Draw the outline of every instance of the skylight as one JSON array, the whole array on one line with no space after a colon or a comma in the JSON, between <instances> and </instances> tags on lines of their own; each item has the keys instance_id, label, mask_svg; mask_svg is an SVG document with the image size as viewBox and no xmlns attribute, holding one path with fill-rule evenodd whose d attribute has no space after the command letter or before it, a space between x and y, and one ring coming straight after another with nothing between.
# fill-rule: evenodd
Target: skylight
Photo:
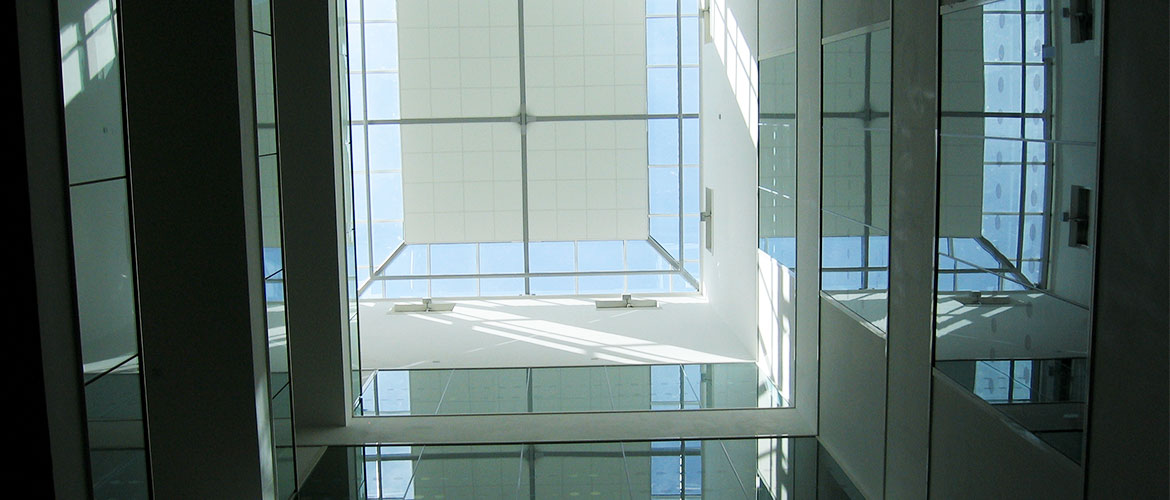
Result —
<instances>
[{"instance_id":1,"label":"skylight","mask_svg":"<svg viewBox=\"0 0 1170 500\"><path fill-rule=\"evenodd\" d=\"M522 1L441 0L437 1L350 0L347 5L350 132L353 174L353 215L358 283L362 298L380 298L692 292L699 290L699 153L698 98L699 26L697 1Z\"/></svg>"}]
</instances>

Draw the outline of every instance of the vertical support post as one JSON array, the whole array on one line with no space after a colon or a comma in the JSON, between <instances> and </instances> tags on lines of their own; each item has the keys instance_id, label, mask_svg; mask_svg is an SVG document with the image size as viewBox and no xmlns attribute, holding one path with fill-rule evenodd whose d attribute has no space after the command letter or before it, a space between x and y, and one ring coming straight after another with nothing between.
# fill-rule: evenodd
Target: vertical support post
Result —
<instances>
[{"instance_id":1,"label":"vertical support post","mask_svg":"<svg viewBox=\"0 0 1170 500\"><path fill-rule=\"evenodd\" d=\"M890 258L890 278L887 350L887 387L897 390L887 390L886 417L885 498L925 499L928 495L931 391L934 329L934 297L937 214L937 146L938 4L935 0L910 0L893 3L891 15L892 50Z\"/></svg>"},{"instance_id":2,"label":"vertical support post","mask_svg":"<svg viewBox=\"0 0 1170 500\"><path fill-rule=\"evenodd\" d=\"M23 307L24 302L13 304L13 310L34 316L38 335L23 334L30 342L28 352L22 348L24 340L13 350L27 356L35 353L37 361L30 363L34 373L23 385L29 390L30 422L36 425L33 448L44 443L43 451L51 456L51 469L35 469L36 479L51 472L50 494L60 498L86 498L89 494L91 480L88 467L85 405L81 369L82 365L76 308L66 162L64 110L61 87L59 35L55 2L16 2L12 7L15 11L15 30L10 36L17 42L10 46L19 58L20 93L16 100L23 111L18 117L23 132L22 143L27 183L16 182L12 189L19 192L28 203L27 219L20 219L22 212L17 212L18 234L28 224L29 245L18 249L18 260L27 248L29 278L33 294L31 308Z\"/></svg>"},{"instance_id":3,"label":"vertical support post","mask_svg":"<svg viewBox=\"0 0 1170 500\"><path fill-rule=\"evenodd\" d=\"M148 0L123 0L122 9L123 67L138 285L141 340L154 495L159 498L217 498L228 492L240 498L274 498L273 454L267 368L267 335L265 329L253 84L250 1L239 0L228 2L163 4Z\"/></svg>"},{"instance_id":4,"label":"vertical support post","mask_svg":"<svg viewBox=\"0 0 1170 500\"><path fill-rule=\"evenodd\" d=\"M353 402L350 372L350 350L346 266L344 186L340 137L342 126L337 106L339 102L339 64L336 48L336 1L280 0L273 4L274 50L284 230L285 283L291 380L294 388L294 422L297 427L346 426Z\"/></svg>"},{"instance_id":5,"label":"vertical support post","mask_svg":"<svg viewBox=\"0 0 1170 500\"><path fill-rule=\"evenodd\" d=\"M822 97L821 73L822 65L821 39L822 35L821 0L806 0L797 3L797 85L800 97L797 104L797 142L796 201L797 269L800 274L796 284L796 321L794 405L813 430L817 429L818 419L818 375L820 284L819 273L821 257L820 243L821 225L821 129Z\"/></svg>"},{"instance_id":6,"label":"vertical support post","mask_svg":"<svg viewBox=\"0 0 1170 500\"><path fill-rule=\"evenodd\" d=\"M1168 368L1168 245L1168 139L1167 126L1168 104L1167 37L1165 29L1167 10L1166 2L1150 1L1104 2L1104 58L1102 124L1096 220L1097 240L1086 458L1085 498L1166 498L1168 494Z\"/></svg>"}]
</instances>

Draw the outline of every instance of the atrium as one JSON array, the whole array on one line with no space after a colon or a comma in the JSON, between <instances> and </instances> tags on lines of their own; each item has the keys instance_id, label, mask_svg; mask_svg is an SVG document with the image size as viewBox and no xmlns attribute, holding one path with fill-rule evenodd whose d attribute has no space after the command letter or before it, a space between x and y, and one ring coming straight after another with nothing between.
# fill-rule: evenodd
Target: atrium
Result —
<instances>
[{"instance_id":1,"label":"atrium","mask_svg":"<svg viewBox=\"0 0 1170 500\"><path fill-rule=\"evenodd\" d=\"M29 264L19 283L34 291L16 309L38 326L17 347L34 377L18 401L34 411L32 439L48 455L26 464L60 498L263 498L268 499L599 498L1160 498L1168 496L1168 173L1166 4L1093 0L260 0L168 5L142 0L23 1L14 7L25 178L13 189L30 222L18 246Z\"/></svg>"}]
</instances>

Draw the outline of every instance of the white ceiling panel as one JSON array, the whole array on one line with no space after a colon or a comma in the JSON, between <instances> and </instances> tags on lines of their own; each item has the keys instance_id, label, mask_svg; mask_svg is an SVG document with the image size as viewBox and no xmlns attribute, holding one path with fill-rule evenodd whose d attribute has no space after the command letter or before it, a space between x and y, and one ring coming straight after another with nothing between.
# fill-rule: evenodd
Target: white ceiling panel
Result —
<instances>
[{"instance_id":1,"label":"white ceiling panel","mask_svg":"<svg viewBox=\"0 0 1170 500\"><path fill-rule=\"evenodd\" d=\"M518 125L511 123L465 123L461 124L415 124L402 126L404 237L407 244L474 242L516 241L522 240L520 133Z\"/></svg>"},{"instance_id":2,"label":"white ceiling panel","mask_svg":"<svg viewBox=\"0 0 1170 500\"><path fill-rule=\"evenodd\" d=\"M526 99L528 112L536 116L646 114L646 58L645 9L643 3L620 0L600 0L585 2L581 0L530 0L525 2L525 31Z\"/></svg>"},{"instance_id":3,"label":"white ceiling panel","mask_svg":"<svg viewBox=\"0 0 1170 500\"><path fill-rule=\"evenodd\" d=\"M520 112L518 7L515 2L472 0L404 0L399 2L398 37L398 52L400 64L401 117L405 119L498 116L513 116Z\"/></svg>"},{"instance_id":4,"label":"white ceiling panel","mask_svg":"<svg viewBox=\"0 0 1170 500\"><path fill-rule=\"evenodd\" d=\"M637 120L536 123L529 125L528 142L528 170L529 236L532 241L599 240L635 240L648 238L648 190L645 122Z\"/></svg>"}]
</instances>

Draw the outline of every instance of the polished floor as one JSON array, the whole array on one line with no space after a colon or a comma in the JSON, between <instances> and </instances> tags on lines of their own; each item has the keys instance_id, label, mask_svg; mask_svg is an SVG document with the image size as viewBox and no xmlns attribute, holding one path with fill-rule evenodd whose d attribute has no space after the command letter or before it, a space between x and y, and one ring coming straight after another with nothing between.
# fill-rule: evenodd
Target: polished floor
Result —
<instances>
[{"instance_id":1,"label":"polished floor","mask_svg":"<svg viewBox=\"0 0 1170 500\"><path fill-rule=\"evenodd\" d=\"M502 500L601 499L629 500L684 499L772 500L787 499L859 499L863 497L814 438L761 439L458 446L393 446L331 447L300 490L300 499L396 499L400 500L455 499Z\"/></svg>"}]
</instances>

